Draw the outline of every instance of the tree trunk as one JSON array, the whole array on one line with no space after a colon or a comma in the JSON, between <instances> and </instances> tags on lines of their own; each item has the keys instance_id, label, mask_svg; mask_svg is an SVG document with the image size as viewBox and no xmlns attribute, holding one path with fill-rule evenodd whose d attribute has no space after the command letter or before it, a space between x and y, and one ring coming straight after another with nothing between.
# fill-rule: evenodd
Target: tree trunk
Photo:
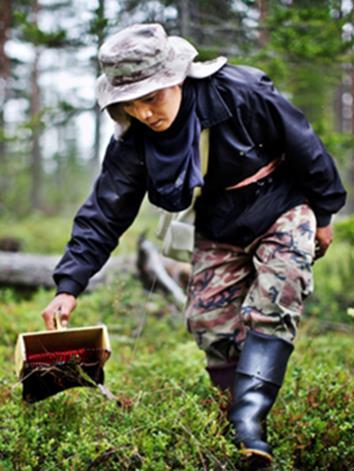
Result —
<instances>
[{"instance_id":1,"label":"tree trunk","mask_svg":"<svg viewBox=\"0 0 354 471\"><path fill-rule=\"evenodd\" d=\"M52 274L55 267L61 256L51 256L49 255L6 252L0 252L0 286L10 286L22 288L36 288L41 287L52 288L55 286L52 278ZM101 284L108 282L112 275L126 271L133 272L135 269L134 257L128 256L118 256L111 258L104 268L91 279L88 289L92 289Z\"/></svg>"},{"instance_id":2,"label":"tree trunk","mask_svg":"<svg viewBox=\"0 0 354 471\"><path fill-rule=\"evenodd\" d=\"M354 66L351 64L344 64L342 67L342 80L338 88L338 89L335 101L336 125L338 132L343 133L349 133L354 134ZM347 183L348 195L345 210L351 214L354 212L354 195L352 190L354 186L354 151L350 151L348 157L350 160L347 170Z\"/></svg>"},{"instance_id":3,"label":"tree trunk","mask_svg":"<svg viewBox=\"0 0 354 471\"><path fill-rule=\"evenodd\" d=\"M101 112L97 103L94 108L95 129L94 136L94 151L93 158L94 170L97 171L99 167L100 158L101 136ZM97 12L99 19L103 21L105 14L105 0L99 0L99 4ZM104 40L104 28L102 27L97 34L97 51L102 44ZM97 59L96 64L96 77L98 77L100 73L100 67Z\"/></svg>"},{"instance_id":4,"label":"tree trunk","mask_svg":"<svg viewBox=\"0 0 354 471\"><path fill-rule=\"evenodd\" d=\"M107 263L90 281L88 290L93 290L96 286L112 282L113 278L123 272L134 273L138 272L139 277L146 289L151 290L159 289L171 294L177 305L182 306L186 303L185 289L187 288L191 270L190 264L176 261L161 255L156 247L149 241L142 237L138 240L137 255L122 255L111 257ZM59 256L53 256L38 254L30 254L18 252L10 252L0 251L0 286L12 286L20 288L35 288L39 287L54 288L54 282L52 276L54 269L60 258Z\"/></svg>"},{"instance_id":5,"label":"tree trunk","mask_svg":"<svg viewBox=\"0 0 354 471\"><path fill-rule=\"evenodd\" d=\"M42 159L40 143L41 128L40 121L40 90L38 82L38 77L39 75L38 68L40 53L37 49L32 67L31 78L31 98L30 109L32 128L31 157L31 161L32 165L31 170L32 178L30 202L31 200L31 209L40 209L41 205L42 168Z\"/></svg>"},{"instance_id":6,"label":"tree trunk","mask_svg":"<svg viewBox=\"0 0 354 471\"><path fill-rule=\"evenodd\" d=\"M190 4L189 0L180 0L178 3L179 16L180 28L181 36L184 37L188 38L190 36L191 30L190 8Z\"/></svg>"},{"instance_id":7,"label":"tree trunk","mask_svg":"<svg viewBox=\"0 0 354 471\"><path fill-rule=\"evenodd\" d=\"M11 70L10 65L10 61L5 50L5 45L8 39L11 24L12 10L12 4L11 0L3 0L0 10L0 164L4 170L6 162L6 153L7 153L5 137L6 135L6 131L5 127L6 123L4 111L5 105L8 98L9 92L8 84ZM1 172L3 177L0 181L1 190L4 194L9 183L3 172Z\"/></svg>"},{"instance_id":8,"label":"tree trunk","mask_svg":"<svg viewBox=\"0 0 354 471\"><path fill-rule=\"evenodd\" d=\"M268 14L268 10L267 1L265 0L257 0L256 4L258 8L260 16L259 17L259 44L261 48L265 47L267 45L268 39L268 32L266 26L266 22Z\"/></svg>"},{"instance_id":9,"label":"tree trunk","mask_svg":"<svg viewBox=\"0 0 354 471\"><path fill-rule=\"evenodd\" d=\"M32 178L30 199L31 203L31 209L40 209L41 205L42 168L42 158L40 144L41 127L40 118L41 106L39 80L39 67L40 51L38 47L35 47L35 57L32 66L30 88L31 86L30 111L30 116L32 131L31 156L31 174ZM32 12L34 17L34 21L36 24L40 7L38 1L34 1L32 5Z\"/></svg>"},{"instance_id":10,"label":"tree trunk","mask_svg":"<svg viewBox=\"0 0 354 471\"><path fill-rule=\"evenodd\" d=\"M351 102L348 106L348 127L347 131L354 135L354 66L352 63L348 74L350 78L348 81L350 85L349 93L351 98ZM354 151L352 148L351 155L351 159L350 180L349 187L351 191L348 198L348 208L350 213L354 213L354 196L353 192L354 182Z\"/></svg>"}]
</instances>

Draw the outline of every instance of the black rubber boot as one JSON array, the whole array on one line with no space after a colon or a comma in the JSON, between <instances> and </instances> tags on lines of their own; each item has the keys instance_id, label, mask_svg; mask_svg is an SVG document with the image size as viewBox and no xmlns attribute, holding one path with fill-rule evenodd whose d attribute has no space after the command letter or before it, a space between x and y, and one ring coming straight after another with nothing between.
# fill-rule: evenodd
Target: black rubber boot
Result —
<instances>
[{"instance_id":1,"label":"black rubber boot","mask_svg":"<svg viewBox=\"0 0 354 471\"><path fill-rule=\"evenodd\" d=\"M232 395L235 381L236 369L237 362L233 362L235 363L226 364L222 366L212 367L205 367L208 373L211 381L214 386L218 388L221 392L225 393L225 402L220 403L220 408L223 413L229 414L232 406L233 400Z\"/></svg>"},{"instance_id":2,"label":"black rubber boot","mask_svg":"<svg viewBox=\"0 0 354 471\"><path fill-rule=\"evenodd\" d=\"M213 367L209 366L205 368L209 375L211 382L222 394L217 400L223 424L222 433L227 437L232 431L232 425L229 419L228 421L233 402L233 391L235 380L237 362L236 358L235 361L231 363Z\"/></svg>"},{"instance_id":3,"label":"black rubber boot","mask_svg":"<svg viewBox=\"0 0 354 471\"><path fill-rule=\"evenodd\" d=\"M213 385L223 392L228 392L231 394L233 390L235 380L236 368L237 363L234 363L215 367L205 367L210 377L210 379Z\"/></svg>"},{"instance_id":4,"label":"black rubber boot","mask_svg":"<svg viewBox=\"0 0 354 471\"><path fill-rule=\"evenodd\" d=\"M250 331L245 342L236 371L234 390L233 395L235 399L230 414L230 420L236 431L236 442L242 453L259 466L269 465L272 460L272 450L266 439L264 424L267 416L274 403L284 378L288 360L294 347L291 343L277 337Z\"/></svg>"}]
</instances>

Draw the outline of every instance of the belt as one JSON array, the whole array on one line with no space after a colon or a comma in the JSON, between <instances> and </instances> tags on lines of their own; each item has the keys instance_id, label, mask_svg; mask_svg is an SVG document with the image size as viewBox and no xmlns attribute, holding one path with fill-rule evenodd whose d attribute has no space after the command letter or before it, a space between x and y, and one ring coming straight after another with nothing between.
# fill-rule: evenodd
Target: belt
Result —
<instances>
[{"instance_id":1,"label":"belt","mask_svg":"<svg viewBox=\"0 0 354 471\"><path fill-rule=\"evenodd\" d=\"M226 190L231 190L238 189L256 182L263 178L267 177L269 175L279 166L283 159L279 158L274 160L262 167L254 174L249 177L248 177L234 185L227 187Z\"/></svg>"}]
</instances>

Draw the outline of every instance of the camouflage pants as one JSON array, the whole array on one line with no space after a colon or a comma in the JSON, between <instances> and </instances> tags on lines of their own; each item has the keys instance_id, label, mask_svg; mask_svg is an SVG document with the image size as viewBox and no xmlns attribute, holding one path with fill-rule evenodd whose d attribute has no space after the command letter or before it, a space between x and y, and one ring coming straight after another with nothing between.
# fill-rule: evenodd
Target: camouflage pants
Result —
<instances>
[{"instance_id":1,"label":"camouflage pants","mask_svg":"<svg viewBox=\"0 0 354 471\"><path fill-rule=\"evenodd\" d=\"M313 290L312 267L315 248L315 239L316 223L314 214L308 205L303 204L291 209L279 217L266 233L244 248L222 243L214 242L197 236L192 263L192 274L188 292L188 300L186 310L186 318L189 331L193 334L199 347L206 352L208 367L220 366L233 362L237 359L248 329L254 329L261 332L277 336L289 341L294 341L303 306L303 301Z\"/></svg>"}]
</instances>

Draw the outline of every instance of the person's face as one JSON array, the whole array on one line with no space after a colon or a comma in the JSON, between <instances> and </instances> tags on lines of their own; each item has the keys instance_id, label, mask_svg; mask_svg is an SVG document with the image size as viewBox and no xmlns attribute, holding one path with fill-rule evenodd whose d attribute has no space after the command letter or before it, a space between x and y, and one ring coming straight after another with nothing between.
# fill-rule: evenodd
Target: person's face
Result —
<instances>
[{"instance_id":1,"label":"person's face","mask_svg":"<svg viewBox=\"0 0 354 471\"><path fill-rule=\"evenodd\" d=\"M130 116L138 120L156 132L161 132L166 130L171 126L177 115L181 104L182 96L182 90L180 85L177 85L159 90L137 99L122 103L123 110Z\"/></svg>"}]
</instances>

